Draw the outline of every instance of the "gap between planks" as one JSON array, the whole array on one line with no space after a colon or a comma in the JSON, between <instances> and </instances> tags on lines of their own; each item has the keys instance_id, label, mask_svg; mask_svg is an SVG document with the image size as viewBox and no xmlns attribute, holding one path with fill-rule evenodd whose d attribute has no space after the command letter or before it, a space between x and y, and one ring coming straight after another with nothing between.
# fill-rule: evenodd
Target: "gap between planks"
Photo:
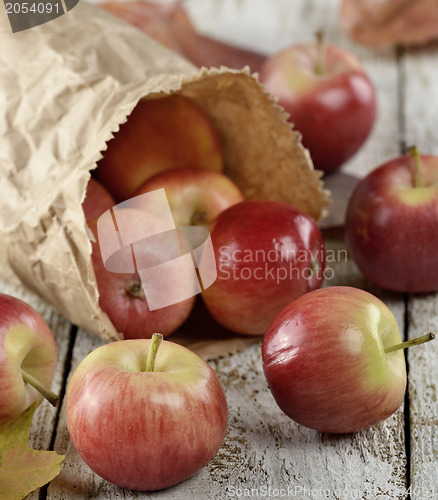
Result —
<instances>
[{"instance_id":1,"label":"gap between planks","mask_svg":"<svg viewBox=\"0 0 438 500\"><path fill-rule=\"evenodd\" d=\"M72 362L74 346L76 342L78 327L75 325L71 325L69 335L69 341L63 368L62 381L59 393L59 402L56 409L53 426L52 433L48 450L54 451L56 437L61 415L61 410L64 404L68 380L69 375L72 369ZM40 488L38 500L46 500L47 498L49 483Z\"/></svg>"}]
</instances>

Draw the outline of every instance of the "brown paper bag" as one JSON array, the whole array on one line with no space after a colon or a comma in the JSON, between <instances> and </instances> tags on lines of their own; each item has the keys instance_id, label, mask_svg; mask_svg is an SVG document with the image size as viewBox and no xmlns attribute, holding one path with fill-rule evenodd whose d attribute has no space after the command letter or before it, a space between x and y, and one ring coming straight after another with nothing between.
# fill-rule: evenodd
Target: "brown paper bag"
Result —
<instances>
[{"instance_id":1,"label":"brown paper bag","mask_svg":"<svg viewBox=\"0 0 438 500\"><path fill-rule=\"evenodd\" d=\"M98 304L98 292L90 258L91 246L81 205L90 174L111 136L129 116L139 99L177 92L194 99L213 119L223 139L228 174L249 198L267 198L290 202L317 219L321 217L328 203L327 194L322 188L319 172L314 171L307 152L303 148L298 134L292 131L283 113L248 72L223 69L198 69L152 40L136 29L99 8L81 2L72 11L49 23L12 35L5 13L0 14L0 164L1 173L0 194L0 272L6 279L18 281L51 304L73 323L108 340L121 338ZM242 336L228 335L238 340L235 348L227 344L217 354L229 353L243 344ZM209 347L207 357L214 357Z\"/></svg>"}]
</instances>

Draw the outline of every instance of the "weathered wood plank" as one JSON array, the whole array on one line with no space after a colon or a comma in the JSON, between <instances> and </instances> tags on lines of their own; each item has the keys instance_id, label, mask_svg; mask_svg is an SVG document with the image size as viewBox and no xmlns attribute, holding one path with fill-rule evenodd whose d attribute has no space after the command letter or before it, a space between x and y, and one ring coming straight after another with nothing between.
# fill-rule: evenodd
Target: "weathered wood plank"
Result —
<instances>
[{"instance_id":1,"label":"weathered wood plank","mask_svg":"<svg viewBox=\"0 0 438 500\"><path fill-rule=\"evenodd\" d=\"M48 494L47 498L66 499L79 499L84 500L88 498L99 498L95 493L100 491L102 480L89 469L79 456L71 443L66 423L65 414L65 399L62 405L54 448L59 453L67 455L66 465L59 476L52 481L48 489ZM71 369L67 381L68 382L77 366L91 351L104 344L104 341L89 333L80 329L77 334L71 360ZM104 496L102 498L113 498Z\"/></svg>"},{"instance_id":2,"label":"weathered wood plank","mask_svg":"<svg viewBox=\"0 0 438 500\"><path fill-rule=\"evenodd\" d=\"M430 344L410 349L408 353L409 373L409 389L411 474L412 499L417 500L427 498L438 499L438 411L437 398L438 376L438 341L436 340ZM405 82L405 95L404 110L406 129L406 145L416 144L422 153L438 155L438 143L436 136L438 109L438 101L436 92L438 45L432 45L426 48L406 51L403 63L403 70ZM438 294L429 294L409 297L409 339L430 331L438 333Z\"/></svg>"},{"instance_id":3,"label":"weathered wood plank","mask_svg":"<svg viewBox=\"0 0 438 500\"><path fill-rule=\"evenodd\" d=\"M405 141L408 146L415 144L419 147L421 154L438 154L437 127L438 105L437 87L438 69L437 63L438 51L438 45L434 44L420 49L404 50L402 66L403 78L405 82L404 89L404 103Z\"/></svg>"},{"instance_id":4,"label":"weathered wood plank","mask_svg":"<svg viewBox=\"0 0 438 500\"><path fill-rule=\"evenodd\" d=\"M426 345L409 349L408 355L409 373L409 384L408 388L409 400L410 447L411 459L411 496L413 500L429 498L438 499L438 406L437 402L438 372L438 341L436 340ZM409 306L409 338L414 338L431 330L438 334L438 294L429 294L425 296L411 298Z\"/></svg>"},{"instance_id":5,"label":"weathered wood plank","mask_svg":"<svg viewBox=\"0 0 438 500\"><path fill-rule=\"evenodd\" d=\"M52 386L52 390L59 395L63 385L63 375L69 343L69 338L71 326L69 322L55 312L52 307L47 304L31 292L26 291L23 287L0 279L0 291L23 300L40 313L50 328L54 336L57 347L57 368ZM50 446L56 420L57 409L53 407L45 400L36 410L32 424L30 436L30 446L35 449L40 450L48 450ZM38 500L39 490L38 489L27 496L25 500Z\"/></svg>"}]
</instances>

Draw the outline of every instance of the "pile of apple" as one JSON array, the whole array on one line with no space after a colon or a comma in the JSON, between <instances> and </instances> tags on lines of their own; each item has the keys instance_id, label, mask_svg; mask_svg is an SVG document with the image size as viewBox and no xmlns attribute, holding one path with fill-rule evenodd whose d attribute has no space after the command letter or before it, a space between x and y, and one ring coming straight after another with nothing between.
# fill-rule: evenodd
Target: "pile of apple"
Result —
<instances>
[{"instance_id":1,"label":"pile of apple","mask_svg":"<svg viewBox=\"0 0 438 500\"><path fill-rule=\"evenodd\" d=\"M201 225L210 231L216 258L218 276L214 284L203 291L202 298L213 317L226 328L245 335L262 335L275 315L292 300L309 291L320 287L323 281L324 251L322 235L313 219L290 205L266 200L245 200L240 190L224 172L224 155L221 140L212 121L194 101L178 94L151 100L141 100L126 122L109 142L96 171L96 178L90 180L83 206L88 225L94 234L92 258L100 297L100 306L125 339L150 338L155 331L167 337L177 330L192 312L196 296L191 297L166 307L155 309L149 307L138 272L129 274L111 272L106 269L99 246L99 239L109 239L114 227L113 217L99 218L102 213L123 202L117 209L117 224L130 234L143 234L141 227L148 226L152 235L159 226L161 213L155 214L154 208L140 195L164 188L176 227ZM147 246L135 254L136 261L147 261L148 254L165 253L166 249ZM163 284L163 293L178 283Z\"/></svg>"},{"instance_id":2,"label":"pile of apple","mask_svg":"<svg viewBox=\"0 0 438 500\"><path fill-rule=\"evenodd\" d=\"M227 426L228 414L226 398L220 381L210 366L187 348L171 342L162 342L163 336L155 333L152 339L129 340L110 343L95 350L83 360L75 371L68 385L66 408L67 422L72 441L80 454L93 470L113 483L133 489L148 490L162 489L182 481L206 465L216 453L222 443ZM2 387L0 402L0 424L16 417L35 402L39 403L45 398L55 407L59 397L49 390L55 374L57 355L55 340L47 324L37 311L23 301L8 295L0 294L0 380Z\"/></svg>"},{"instance_id":3,"label":"pile of apple","mask_svg":"<svg viewBox=\"0 0 438 500\"><path fill-rule=\"evenodd\" d=\"M92 258L100 296L100 306L124 338L149 338L157 330L167 338L181 326L193 310L195 296L167 307L151 310L148 306L138 273L126 274L111 273L105 267L98 244L97 220L102 213L123 202L123 212L120 217L132 233L145 222L144 194L164 187L176 226L202 225L210 231L217 264L218 275L214 284L203 291L202 298L213 317L226 328L244 335L261 335L276 315L292 300L323 285L324 251L323 238L314 220L291 206L266 200L246 201L238 187L224 174L225 166L224 149L214 124L195 102L179 94L156 99L142 100L108 145L89 185L84 204L86 219L95 236ZM336 169L356 152L366 140L374 123L376 112L376 100L374 87L355 57L336 46L325 44L319 33L316 42L294 46L268 59L260 70L260 79L290 114L290 119L303 136L303 144L309 148L316 167L326 172ZM109 238L115 227L110 217L103 229ZM154 226L153 216L149 209L147 225Z\"/></svg>"},{"instance_id":4,"label":"pile of apple","mask_svg":"<svg viewBox=\"0 0 438 500\"><path fill-rule=\"evenodd\" d=\"M305 295L292 302L272 322L263 338L262 349L264 371L273 395L282 410L294 420L314 429L329 432L351 432L370 427L391 415L401 404L406 388L405 362L401 350L434 339L433 332L403 343L394 315L382 301L362 290L346 287L328 287ZM349 200L345 229L347 246L360 269L367 278L382 288L404 293L438 292L438 157L419 154L417 148L411 147L406 154L380 165L360 181Z\"/></svg>"},{"instance_id":5,"label":"pile of apple","mask_svg":"<svg viewBox=\"0 0 438 500\"><path fill-rule=\"evenodd\" d=\"M207 117L193 121L209 132L202 141L210 155L193 154L201 143L196 133L179 144L172 119L166 108L168 99L194 109L194 105L177 96L155 101L143 101L109 146L98 169L98 177L119 202L131 198L126 219L140 225L142 207L138 195L164 187L177 225L205 225L211 232L218 272L216 282L201 294L210 314L226 328L244 335L263 334L262 357L264 372L274 398L284 413L303 425L323 432L348 433L371 427L394 413L401 403L407 386L403 349L433 339L433 333L403 343L394 313L380 300L364 290L348 287L327 287L323 289L324 243L316 222L290 205L264 200L245 200L233 182L224 175L220 140ZM327 173L338 168L362 146L371 129L377 112L374 87L355 58L337 47L325 46L320 42L293 47L267 61L260 78L277 96L302 134L316 165ZM407 246L411 234L419 241L423 232L435 242L437 211L424 218L423 204L433 204L437 181L435 160L412 153L379 168L360 183L349 204L346 229L349 248L366 276L386 288L412 292L438 290L437 257L423 250L433 269L421 271L400 253L400 245ZM159 489L179 481L171 475L165 479L160 465L152 468L161 480L131 465L125 470L120 457L104 462L109 452L105 446L97 457L89 443L87 425L95 425L97 436L101 435L97 422L102 419L101 410L87 408L94 391L89 381L102 377L99 361L101 354L114 371L102 384L108 384L128 365L136 377L144 364L145 348L130 343L105 348L109 355L96 352L92 360L85 360L74 376L67 396L69 427L75 447L96 472L116 483L142 489ZM149 337L156 329L169 336L189 315L194 301L188 300L156 312L147 310L138 277L102 276L106 271L94 248L93 256L103 309L114 294L109 282L117 280L122 284L119 302L114 299L106 311L127 338ZM115 414L105 427L121 450L131 439L122 418ZM131 404L140 404L131 393L131 372L118 395L105 395L95 408L126 404L123 398L129 398ZM214 451L219 447L227 425L222 417L212 424L209 415L201 421L216 430ZM225 415L223 394L216 384L211 393L223 401L211 415ZM131 304L129 318L121 321L121 300ZM178 129L178 134L191 134L192 125ZM403 236L398 229L402 217L407 221ZM163 114L172 127L160 129ZM141 108L152 107L153 111L141 115ZM149 154L148 143L158 144ZM175 391L161 385L167 395ZM165 458L158 452L158 464ZM144 147L144 155L134 153ZM89 222L95 232L95 222ZM391 237L396 244L387 243Z\"/></svg>"},{"instance_id":6,"label":"pile of apple","mask_svg":"<svg viewBox=\"0 0 438 500\"><path fill-rule=\"evenodd\" d=\"M95 236L92 257L102 307L125 340L103 345L80 362L69 383L66 398L67 423L73 444L86 463L103 478L126 488L151 491L166 488L187 478L207 464L222 444L227 426L228 412L225 394L220 381L210 366L187 348L162 339L176 331L192 311L194 297L158 310L149 310L138 274L117 274L106 270L98 246L97 219L119 202L130 201L117 220L134 233L143 224L154 224L154 215L141 206L141 194L164 188L177 226L201 225L210 230L217 264L217 279L201 296L213 317L226 328L244 335L263 335L261 350L264 372L272 394L281 409L294 420L317 431L344 433L371 427L391 415L401 404L407 384L403 348L433 339L433 333L402 343L396 319L386 304L364 290L341 286L323 287L324 243L319 227L309 216L286 204L267 200L245 200L237 186L225 175L222 142L210 118L191 100L175 95L153 100L142 100L108 145L94 178L90 180L83 208L88 224ZM438 158L419 155L414 147L408 154L380 166L360 182L349 203L346 225L347 243L362 272L381 287L404 292L438 291ZM374 119L375 97L370 83L354 58L335 48L314 45L296 47L268 62L261 76L285 93L298 123L301 115L304 134L319 167L328 171L339 166L364 140ZM56 365L56 346L50 331L40 316L22 301L0 294L0 378L3 390L0 406L0 421L13 417L43 395L55 404L57 397L48 390ZM329 151L339 141L356 145L339 155ZM316 78L318 91L305 91ZM320 139L311 146L310 136L315 131ZM342 141L333 135L349 129ZM319 121L310 125L310 114ZM348 115L347 125L338 124ZM323 73L331 66L333 75Z\"/></svg>"}]
</instances>

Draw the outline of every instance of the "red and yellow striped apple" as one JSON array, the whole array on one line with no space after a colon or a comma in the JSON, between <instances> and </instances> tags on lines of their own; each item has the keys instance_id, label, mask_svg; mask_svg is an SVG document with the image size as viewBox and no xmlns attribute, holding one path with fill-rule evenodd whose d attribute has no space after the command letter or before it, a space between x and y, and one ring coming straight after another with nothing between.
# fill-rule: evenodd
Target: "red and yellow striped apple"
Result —
<instances>
[{"instance_id":1,"label":"red and yellow striped apple","mask_svg":"<svg viewBox=\"0 0 438 500\"><path fill-rule=\"evenodd\" d=\"M156 334L152 340L127 340L104 345L91 353L82 361L73 374L67 390L66 401L67 424L71 439L80 456L98 475L115 484L130 489L148 491L163 489L185 480L206 465L215 455L223 441L227 426L228 413L226 398L220 381L210 366L190 350L180 345L164 340L158 348Z\"/></svg>"},{"instance_id":2,"label":"red and yellow striped apple","mask_svg":"<svg viewBox=\"0 0 438 500\"><path fill-rule=\"evenodd\" d=\"M125 339L150 338L155 331L160 330L166 337L175 332L188 317L195 303L195 295L173 304L153 310L148 304L137 266L137 262L142 262L146 269L148 262L152 265L166 261L167 253L170 261L173 257L171 248L167 248L160 241L140 246L137 250L134 261L130 245L126 247L124 252L119 252L117 266L121 272L114 272L106 268L102 257L101 246L101 241L110 241L116 235L114 223L111 217L95 218L87 223L94 235L95 240L92 244L92 261L99 293L99 304L102 310L106 313L116 329ZM147 227L151 235L161 232L162 228L160 219L139 209L124 208L117 210L117 217L118 229L123 228L124 235L132 241L139 239ZM177 288L183 289L187 284L182 277L176 276L176 281L167 281L164 277L156 285L163 296ZM98 223L101 219L98 233ZM178 252L180 248L178 243Z\"/></svg>"},{"instance_id":3,"label":"red and yellow striped apple","mask_svg":"<svg viewBox=\"0 0 438 500\"><path fill-rule=\"evenodd\" d=\"M403 401L406 385L405 361L402 349L412 344L430 340L434 336L428 335L414 342L402 343L399 329L393 313L380 299L361 289L342 286L333 286L311 292L293 301L277 316L269 327L262 341L262 356L264 373L275 401L284 412L295 421L305 426L322 432L337 433L350 433L373 426L393 414Z\"/></svg>"},{"instance_id":4,"label":"red and yellow striped apple","mask_svg":"<svg viewBox=\"0 0 438 500\"><path fill-rule=\"evenodd\" d=\"M294 124L294 128L302 134L303 145L309 149L315 168L327 172L337 169L358 151L370 134L376 118L376 92L363 67L354 55L335 45L322 44L322 40L317 42L298 44L285 49L268 59L260 70L260 80L273 95L279 99L279 103L290 115L289 120Z\"/></svg>"},{"instance_id":5,"label":"red and yellow striped apple","mask_svg":"<svg viewBox=\"0 0 438 500\"><path fill-rule=\"evenodd\" d=\"M17 416L34 402L40 403L44 396L55 406L57 401L57 396L49 390L55 373L57 356L56 345L53 335L47 324L37 311L20 299L4 294L0 294L0 375L1 387L0 410L0 422L10 419Z\"/></svg>"},{"instance_id":6,"label":"red and yellow striped apple","mask_svg":"<svg viewBox=\"0 0 438 500\"><path fill-rule=\"evenodd\" d=\"M399 292L420 293L438 291L438 157L429 155L419 156L415 149L411 149L412 155L404 155L387 162L375 169L359 182L349 201L346 218L346 239L348 248L353 258L366 278L383 288Z\"/></svg>"}]
</instances>

